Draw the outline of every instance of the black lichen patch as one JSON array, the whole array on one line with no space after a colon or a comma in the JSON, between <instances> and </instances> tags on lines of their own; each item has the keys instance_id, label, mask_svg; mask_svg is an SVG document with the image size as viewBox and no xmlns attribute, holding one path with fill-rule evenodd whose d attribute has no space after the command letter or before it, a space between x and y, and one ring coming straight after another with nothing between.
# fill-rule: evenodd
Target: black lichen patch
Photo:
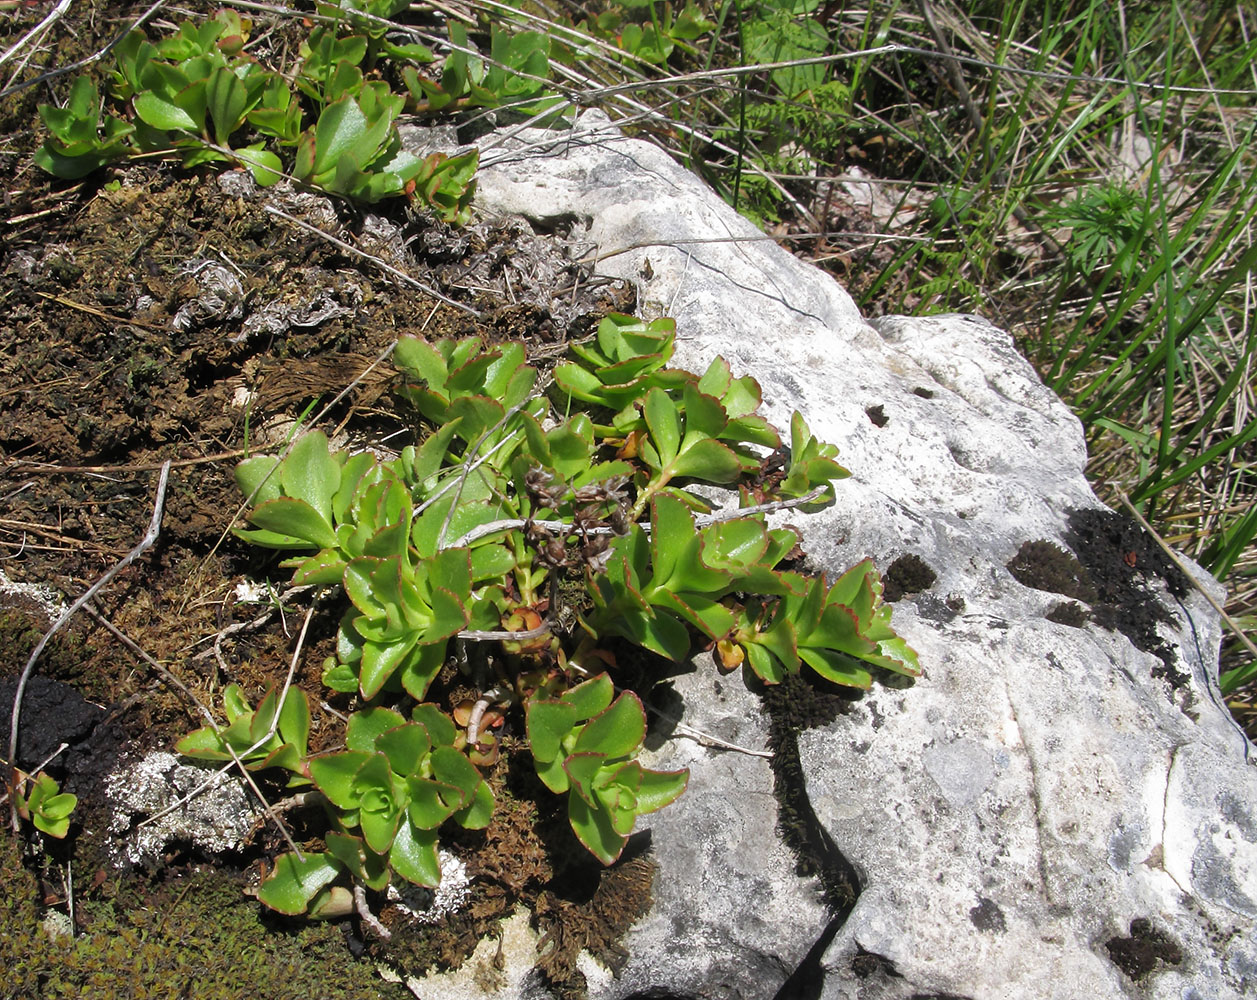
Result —
<instances>
[{"instance_id":1,"label":"black lichen patch","mask_svg":"<svg viewBox=\"0 0 1257 1000\"><path fill-rule=\"evenodd\" d=\"M1164 665L1153 674L1165 678L1176 688L1186 685L1191 678L1180 669L1177 653L1157 634L1159 624L1174 626L1174 619L1150 583L1155 578L1163 579L1172 596L1182 598L1188 592L1189 582L1138 524L1128 517L1110 510L1088 508L1072 510L1068 516L1068 530L1065 537L1086 572L1096 596L1090 601L1094 620L1105 628L1122 633L1139 649L1157 656Z\"/></svg>"},{"instance_id":2,"label":"black lichen patch","mask_svg":"<svg viewBox=\"0 0 1257 1000\"><path fill-rule=\"evenodd\" d=\"M929 589L937 579L937 575L925 561L915 554L908 553L894 560L883 575L884 599L888 602L896 602L906 595L918 593Z\"/></svg>"},{"instance_id":3,"label":"black lichen patch","mask_svg":"<svg viewBox=\"0 0 1257 1000\"><path fill-rule=\"evenodd\" d=\"M1063 601L1057 603L1048 613L1045 617L1052 622L1076 628L1083 628L1090 620L1090 615L1088 611L1083 605L1070 601Z\"/></svg>"},{"instance_id":4,"label":"black lichen patch","mask_svg":"<svg viewBox=\"0 0 1257 1000\"><path fill-rule=\"evenodd\" d=\"M1136 918L1130 922L1130 933L1128 937L1114 937L1105 944L1112 962L1131 980L1138 982L1157 968L1160 962L1173 967L1181 964L1183 957L1181 948L1163 932L1155 928L1147 918Z\"/></svg>"},{"instance_id":5,"label":"black lichen patch","mask_svg":"<svg viewBox=\"0 0 1257 1000\"><path fill-rule=\"evenodd\" d=\"M54 679L36 674L31 676L24 692L20 720L17 765L29 771L52 759L58 771L62 766L54 760L62 743L71 749L86 740L104 713L102 708L87 701L77 690ZM14 680L0 681L0 705L12 707L17 684ZM0 744L7 747L10 740L10 713L6 711L0 721Z\"/></svg>"},{"instance_id":6,"label":"black lichen patch","mask_svg":"<svg viewBox=\"0 0 1257 1000\"><path fill-rule=\"evenodd\" d=\"M992 933L1002 933L1006 931L1006 921L1003 912L995 902L987 898L979 896L978 904L969 910L969 918L974 927L981 931Z\"/></svg>"},{"instance_id":7,"label":"black lichen patch","mask_svg":"<svg viewBox=\"0 0 1257 1000\"><path fill-rule=\"evenodd\" d=\"M892 978L902 978L901 974L897 971L892 961L884 956L869 952L857 946L857 954L852 957L850 965L852 971L859 979L867 979L878 974Z\"/></svg>"},{"instance_id":8,"label":"black lichen patch","mask_svg":"<svg viewBox=\"0 0 1257 1000\"><path fill-rule=\"evenodd\" d=\"M1014 578L1023 585L1037 590L1060 594L1088 604L1096 599L1096 592L1090 581L1087 571L1073 553L1048 540L1026 541L1006 567Z\"/></svg>"},{"instance_id":9,"label":"black lichen patch","mask_svg":"<svg viewBox=\"0 0 1257 1000\"><path fill-rule=\"evenodd\" d=\"M865 412L870 421L878 428L885 427L889 422L889 417L886 415L883 404L877 404L865 408Z\"/></svg>"}]
</instances>

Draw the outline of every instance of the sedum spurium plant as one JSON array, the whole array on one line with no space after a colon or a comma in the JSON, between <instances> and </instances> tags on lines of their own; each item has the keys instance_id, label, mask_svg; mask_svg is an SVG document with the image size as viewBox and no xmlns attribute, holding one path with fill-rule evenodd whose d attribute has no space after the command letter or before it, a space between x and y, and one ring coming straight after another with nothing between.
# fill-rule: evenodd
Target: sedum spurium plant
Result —
<instances>
[{"instance_id":1,"label":"sedum spurium plant","mask_svg":"<svg viewBox=\"0 0 1257 1000\"><path fill-rule=\"evenodd\" d=\"M105 103L88 77L75 80L67 106L41 105L39 111L51 133L34 157L38 166L59 177L80 178L107 163L138 156L176 154L189 167L221 162L242 164L262 186L277 183L283 175L345 197L370 202L402 194L433 208L447 222L467 222L478 156L475 151L452 158L438 152L422 158L403 150L396 124L407 100L381 80L366 78L373 60L382 54L397 59L431 61L433 55L422 45L395 45L373 32L345 35L340 28L357 24L353 18L315 29L301 46L296 66L281 72L265 66L246 51L251 22L225 9L206 22L184 22L175 35L152 43L142 31L131 32L114 50L116 62ZM325 13L340 14L336 5L322 5ZM394 12L396 3L374 6Z\"/></svg>"},{"instance_id":2,"label":"sedum spurium plant","mask_svg":"<svg viewBox=\"0 0 1257 1000\"><path fill-rule=\"evenodd\" d=\"M42 771L35 776L17 774L22 780L17 783L16 799L18 815L24 819L29 819L37 829L55 838L64 838L68 832L73 811L77 804L77 798L74 794L61 792L57 780ZM29 785L29 792L21 793L23 782Z\"/></svg>"},{"instance_id":3,"label":"sedum spurium plant","mask_svg":"<svg viewBox=\"0 0 1257 1000\"><path fill-rule=\"evenodd\" d=\"M300 691L269 691L255 712L236 688L225 692L228 726L199 729L179 743L183 753L218 761L236 754L251 768L277 766L292 772L291 784L310 782L327 803L330 825L323 850L283 856L258 893L263 903L286 914L317 913L345 883L381 890L394 875L425 887L439 884L438 835L448 821L476 830L489 824L496 798L481 772L500 752L492 729L519 715L540 781L566 799L570 826L580 843L605 865L618 859L638 817L664 807L683 793L689 773L654 771L639 763L647 723L639 695L617 687L613 640L627 641L675 662L711 648L722 670L740 667L770 685L805 668L838 683L868 688L874 666L916 676L916 655L891 629L876 569L866 560L832 583L787 568L800 540L792 528L767 528L763 511L821 500L845 472L796 412L787 444L759 413L760 387L717 358L702 375L668 367L674 340L673 321L610 315L590 343L575 346L544 394L520 344L403 338L394 349L402 396L422 418L424 436L392 459L334 449L318 430L301 437L284 458L257 456L239 465L235 479L253 503L241 539L288 552L294 582L341 588L348 604L322 678L327 687L361 700L348 722L343 752L308 755L309 714ZM483 694L475 704L441 708L438 675L461 662ZM740 509L714 515L694 484L718 484L738 491Z\"/></svg>"}]
</instances>

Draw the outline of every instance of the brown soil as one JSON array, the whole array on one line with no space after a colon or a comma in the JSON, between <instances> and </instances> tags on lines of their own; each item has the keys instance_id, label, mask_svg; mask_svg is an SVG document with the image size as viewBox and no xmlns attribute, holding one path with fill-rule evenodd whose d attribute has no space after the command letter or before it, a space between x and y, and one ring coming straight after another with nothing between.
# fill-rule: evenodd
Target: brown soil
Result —
<instances>
[{"instance_id":1,"label":"brown soil","mask_svg":"<svg viewBox=\"0 0 1257 1000\"><path fill-rule=\"evenodd\" d=\"M80 905L113 884L101 777L118 758L166 748L201 723L192 705L144 657L151 657L205 703L218 707L223 685L239 682L254 701L285 671L305 604L298 602L215 645L228 626L256 619L266 608L237 601L236 586L246 579L287 580L272 554L251 548L230 535L241 502L231 471L246 451L281 443L299 416L318 412L317 426L360 443L404 444L417 426L391 399L395 373L380 357L400 334L526 340L533 360L553 357L610 309L631 310L631 291L596 280L563 250L515 220L452 231L398 202L364 210L299 191L259 192L243 172L191 172L160 161L106 169L75 185L52 180L33 168L29 158L40 138L35 105L50 93L39 87L0 101L0 171L7 207L0 275L0 569L13 584L51 587L69 603L141 540L152 516L159 467L172 463L157 543L112 582L43 653L24 706L18 765L31 770L66 742L47 769L81 799L70 838L53 850L81 876ZM408 945L409 971L456 962L505 913L546 893L545 922L565 959L552 963L556 979L570 969L558 915L578 920L586 908L608 927L624 924L588 886L598 884L597 868L555 871L547 841L572 834L550 814L556 807L506 753L490 778L503 804L489 834L463 834L457 848L486 890L463 929ZM14 681L50 620L44 609L0 582L0 737L6 741ZM313 707L312 750L344 738L320 682L322 661L333 649L337 612L316 615L295 675ZM144 7L95 3L76 7L57 27L62 47L39 53L49 66L92 52ZM386 274L375 260L347 251L264 210L268 203L471 307L458 309ZM284 846L269 830L260 830L249 850L215 864L253 869ZM0 26L0 47L7 47L38 19L32 10ZM171 865L204 859L172 855Z\"/></svg>"}]
</instances>

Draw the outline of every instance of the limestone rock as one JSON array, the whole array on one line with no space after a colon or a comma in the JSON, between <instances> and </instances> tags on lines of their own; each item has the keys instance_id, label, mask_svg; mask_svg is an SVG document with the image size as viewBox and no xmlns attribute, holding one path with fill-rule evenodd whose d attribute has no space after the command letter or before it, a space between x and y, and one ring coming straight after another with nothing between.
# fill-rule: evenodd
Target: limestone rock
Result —
<instances>
[{"instance_id":1,"label":"limestone rock","mask_svg":"<svg viewBox=\"0 0 1257 1000\"><path fill-rule=\"evenodd\" d=\"M1214 684L1219 627L1204 601L1137 531L1097 503L1083 475L1085 448L1079 424L1015 350L1009 336L972 315L865 321L837 282L776 246L656 147L624 137L593 111L570 132L498 132L484 141L478 203L484 213L522 214L547 231L566 221L601 259L598 272L638 282L643 314L675 316L680 337L674 363L700 371L718 353L762 383L768 418L783 427L796 407L819 438L836 443L852 476L838 485L836 504L816 516L777 515L802 528L814 567L833 574L870 555L883 570L909 568L894 624L918 651L926 675L906 690L878 684L850 713L799 738L803 777L815 817L862 883L854 908L829 921L814 882L799 877L777 833L771 774L765 760L672 738L655 755L650 766L693 768L688 793L648 823L660 871L653 910L628 936L629 963L619 979L594 987L593 996L773 997L902 998L929 994L989 999L1243 997L1257 990L1257 775L1247 766L1251 747L1229 719ZM765 745L758 701L706 663L678 681L686 723L754 749Z\"/></svg>"}]
</instances>

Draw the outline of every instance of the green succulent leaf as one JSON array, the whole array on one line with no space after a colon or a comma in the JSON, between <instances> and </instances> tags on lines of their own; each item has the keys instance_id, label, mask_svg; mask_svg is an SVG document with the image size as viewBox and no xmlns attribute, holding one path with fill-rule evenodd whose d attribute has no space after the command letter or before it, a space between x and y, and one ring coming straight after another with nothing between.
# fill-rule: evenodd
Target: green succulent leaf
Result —
<instances>
[{"instance_id":1,"label":"green succulent leaf","mask_svg":"<svg viewBox=\"0 0 1257 1000\"><path fill-rule=\"evenodd\" d=\"M172 100L163 97L152 91L145 91L134 98L133 103L137 116L146 124L158 129L166 131L175 130L193 132L199 131L199 124L191 115Z\"/></svg>"},{"instance_id":2,"label":"green succulent leaf","mask_svg":"<svg viewBox=\"0 0 1257 1000\"><path fill-rule=\"evenodd\" d=\"M356 880L362 882L368 889L383 890L389 882L389 873L387 857L369 849L361 837L330 831L326 836L327 853L343 866Z\"/></svg>"},{"instance_id":3,"label":"green succulent leaf","mask_svg":"<svg viewBox=\"0 0 1257 1000\"><path fill-rule=\"evenodd\" d=\"M256 143L234 150L234 154L249 170L255 182L262 187L269 187L281 181L284 175L282 161L278 155L265 149L263 143Z\"/></svg>"},{"instance_id":4,"label":"green succulent leaf","mask_svg":"<svg viewBox=\"0 0 1257 1000\"><path fill-rule=\"evenodd\" d=\"M622 758L633 755L639 750L645 735L646 725L645 713L640 700L633 692L624 691L608 708L592 719L585 725L575 743L573 752L598 753L609 759Z\"/></svg>"},{"instance_id":5,"label":"green succulent leaf","mask_svg":"<svg viewBox=\"0 0 1257 1000\"><path fill-rule=\"evenodd\" d=\"M614 686L608 674L601 673L570 688L561 695L560 701L576 710L576 721L583 721L589 719L602 712L610 706L614 697Z\"/></svg>"},{"instance_id":6,"label":"green succulent leaf","mask_svg":"<svg viewBox=\"0 0 1257 1000\"><path fill-rule=\"evenodd\" d=\"M437 843L437 831L418 829L408 821L399 825L388 852L389 862L394 871L414 884L434 888L440 884L441 874Z\"/></svg>"},{"instance_id":7,"label":"green succulent leaf","mask_svg":"<svg viewBox=\"0 0 1257 1000\"><path fill-rule=\"evenodd\" d=\"M458 786L427 778L415 778L408 779L410 798L408 809L409 820L418 830L435 830L459 808L464 804L466 796Z\"/></svg>"},{"instance_id":8,"label":"green succulent leaf","mask_svg":"<svg viewBox=\"0 0 1257 1000\"><path fill-rule=\"evenodd\" d=\"M285 694L278 718L278 730L280 738L287 744L295 748L298 756L306 756L310 724L309 706L305 693L296 687L290 687Z\"/></svg>"},{"instance_id":9,"label":"green succulent leaf","mask_svg":"<svg viewBox=\"0 0 1257 1000\"><path fill-rule=\"evenodd\" d=\"M432 747L427 728L415 723L407 723L380 734L375 741L375 749L383 753L388 760L391 770L396 774L404 777L416 774L423 762L427 759Z\"/></svg>"},{"instance_id":10,"label":"green succulent leaf","mask_svg":"<svg viewBox=\"0 0 1257 1000\"><path fill-rule=\"evenodd\" d=\"M607 765L607 754L585 751L573 753L564 759L563 767L568 776L572 795L578 795L592 808L598 808L600 803L595 790L595 782Z\"/></svg>"},{"instance_id":11,"label":"green succulent leaf","mask_svg":"<svg viewBox=\"0 0 1257 1000\"><path fill-rule=\"evenodd\" d=\"M526 721L527 734L532 755L539 763L549 763L557 759L562 751L562 743L580 718L580 713L577 708L563 701L545 701L535 700L528 703Z\"/></svg>"},{"instance_id":12,"label":"green succulent leaf","mask_svg":"<svg viewBox=\"0 0 1257 1000\"><path fill-rule=\"evenodd\" d=\"M339 876L341 869L335 858L330 854L306 854L304 860L299 860L295 854L287 853L277 859L274 872L258 887L258 899L267 906L281 913L294 916L305 912L309 904L319 892Z\"/></svg>"},{"instance_id":13,"label":"green succulent leaf","mask_svg":"<svg viewBox=\"0 0 1257 1000\"><path fill-rule=\"evenodd\" d=\"M405 724L406 718L393 709L380 706L359 709L351 715L346 725L346 745L349 749L363 753L373 753L380 736Z\"/></svg>"},{"instance_id":14,"label":"green succulent leaf","mask_svg":"<svg viewBox=\"0 0 1257 1000\"><path fill-rule=\"evenodd\" d=\"M307 766L312 779L330 802L342 809L350 810L358 808L361 800L360 789L356 779L359 772L371 758L370 754L358 751L347 751L310 759Z\"/></svg>"},{"instance_id":15,"label":"green succulent leaf","mask_svg":"<svg viewBox=\"0 0 1257 1000\"><path fill-rule=\"evenodd\" d=\"M397 676L406 692L414 699L420 700L426 696L429 687L444 665L446 658L446 642L439 641L434 643L419 644L412 648L397 672Z\"/></svg>"},{"instance_id":16,"label":"green succulent leaf","mask_svg":"<svg viewBox=\"0 0 1257 1000\"><path fill-rule=\"evenodd\" d=\"M68 833L71 815L77 803L77 797L73 794L60 792L58 783L50 776L42 772L31 780L31 789L25 800L18 794L17 799L19 813L30 818L37 829L57 839L64 838Z\"/></svg>"},{"instance_id":17,"label":"green succulent leaf","mask_svg":"<svg viewBox=\"0 0 1257 1000\"><path fill-rule=\"evenodd\" d=\"M280 497L282 489L280 478L274 473L281 461L275 456L256 456L239 463L234 472L234 478L238 487L249 501L259 505Z\"/></svg>"},{"instance_id":18,"label":"green succulent leaf","mask_svg":"<svg viewBox=\"0 0 1257 1000\"><path fill-rule=\"evenodd\" d=\"M568 794L569 823L582 844L605 865L611 865L618 859L628 838L617 830L610 812L603 805L591 806L585 798L577 794Z\"/></svg>"},{"instance_id":19,"label":"green succulent leaf","mask_svg":"<svg viewBox=\"0 0 1257 1000\"><path fill-rule=\"evenodd\" d=\"M424 725L434 746L452 746L456 739L457 731L451 719L434 704L426 703L415 706L411 716L414 721Z\"/></svg>"},{"instance_id":20,"label":"green succulent leaf","mask_svg":"<svg viewBox=\"0 0 1257 1000\"><path fill-rule=\"evenodd\" d=\"M330 523L317 510L304 500L287 497L280 497L255 507L249 514L249 522L285 541L271 543L268 547L283 548L331 548L337 546L337 538ZM239 533L244 537L257 542L258 538L246 532Z\"/></svg>"},{"instance_id":21,"label":"green succulent leaf","mask_svg":"<svg viewBox=\"0 0 1257 1000\"><path fill-rule=\"evenodd\" d=\"M637 805L636 812L640 815L656 811L672 803L685 791L689 778L689 769L673 772L656 771L642 768L640 774L640 778L636 790Z\"/></svg>"},{"instance_id":22,"label":"green succulent leaf","mask_svg":"<svg viewBox=\"0 0 1257 1000\"><path fill-rule=\"evenodd\" d=\"M484 829L490 822L496 803L494 794L488 783L482 780L476 787L472 801L456 813L453 818L466 829Z\"/></svg>"}]
</instances>

